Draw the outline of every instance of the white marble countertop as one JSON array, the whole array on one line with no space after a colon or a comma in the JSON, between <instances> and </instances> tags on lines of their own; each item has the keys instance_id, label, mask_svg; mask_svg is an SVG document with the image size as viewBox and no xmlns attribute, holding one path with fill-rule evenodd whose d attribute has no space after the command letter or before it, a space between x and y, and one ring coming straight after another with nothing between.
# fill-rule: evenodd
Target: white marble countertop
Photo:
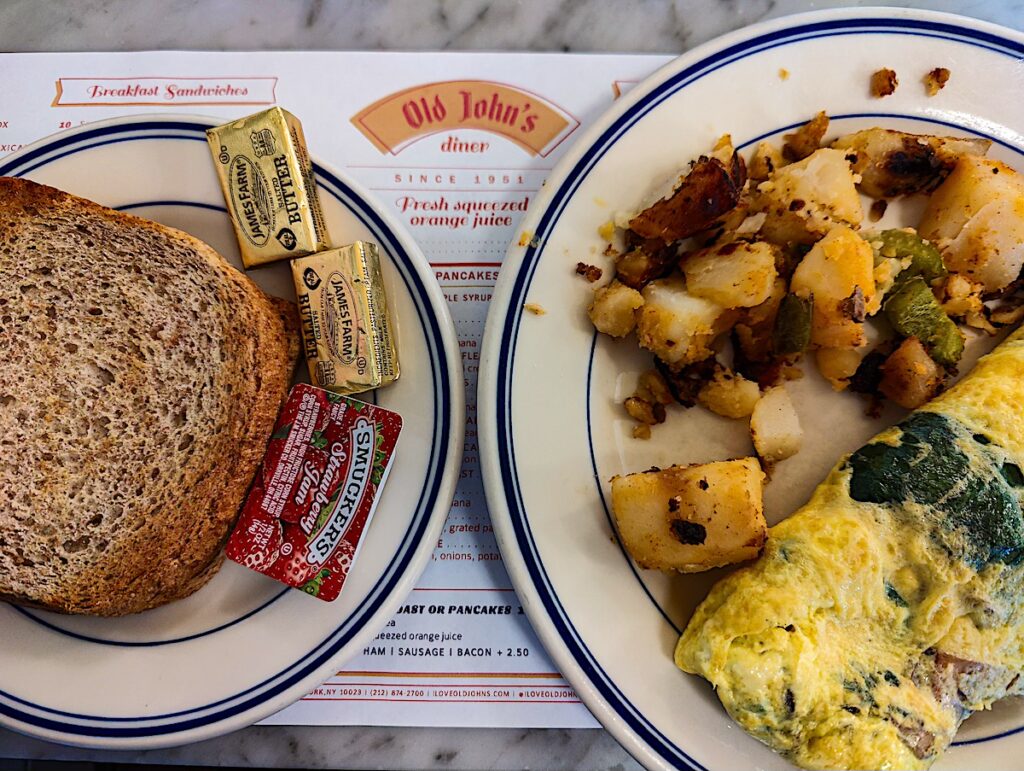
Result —
<instances>
[{"instance_id":1,"label":"white marble countertop","mask_svg":"<svg viewBox=\"0 0 1024 771\"><path fill-rule=\"evenodd\" d=\"M786 0L382 0L255 2L238 0L3 0L0 4L0 51L85 51L166 49L503 50L678 53L730 30L764 19L819 8L854 5L907 5L957 12L1024 30L1024 2L999 0L905 0L899 3ZM640 768L604 731L371 728L254 727L219 739L170 750L117 754L59 747L0 730L0 759L97 761L127 763L316 768L503 769L636 769ZM643 19L643 23L622 24L622 18Z\"/></svg>"},{"instance_id":2,"label":"white marble countertop","mask_svg":"<svg viewBox=\"0 0 1024 771\"><path fill-rule=\"evenodd\" d=\"M176 49L246 50L251 49L396 50L474 50L678 53L731 30L765 19L815 9L845 6L912 6L959 13L1014 27L1024 27L1024 3L1019 0L917 0L853 2L847 0L512 0L291 0L287 2L247 2L243 0L4 0L0 5L0 51L70 51ZM638 20L633 24L622 24L625 18Z\"/></svg>"}]
</instances>

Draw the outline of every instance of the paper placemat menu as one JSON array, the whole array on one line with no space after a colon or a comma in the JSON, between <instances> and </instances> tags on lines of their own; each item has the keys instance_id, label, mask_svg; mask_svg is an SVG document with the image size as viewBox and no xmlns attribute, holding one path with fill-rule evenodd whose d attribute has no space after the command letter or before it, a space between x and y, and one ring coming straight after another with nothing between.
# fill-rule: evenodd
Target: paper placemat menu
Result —
<instances>
[{"instance_id":1,"label":"paper placemat menu","mask_svg":"<svg viewBox=\"0 0 1024 771\"><path fill-rule=\"evenodd\" d=\"M312 154L345 171L363 185L411 231L432 264L455 318L465 372L467 422L462 470L451 512L423 578L386 628L338 674L306 698L267 721L275 724L552 727L589 727L597 724L552 664L530 628L502 564L489 519L480 476L475 390L486 311L508 242L555 163L578 136L626 90L666 61L667 57L606 55L274 52L231 53L147 52L110 54L0 54L5 97L0 105L0 156L52 133L99 119L150 112L178 112L233 119L278 103L301 118Z\"/></svg>"}]
</instances>

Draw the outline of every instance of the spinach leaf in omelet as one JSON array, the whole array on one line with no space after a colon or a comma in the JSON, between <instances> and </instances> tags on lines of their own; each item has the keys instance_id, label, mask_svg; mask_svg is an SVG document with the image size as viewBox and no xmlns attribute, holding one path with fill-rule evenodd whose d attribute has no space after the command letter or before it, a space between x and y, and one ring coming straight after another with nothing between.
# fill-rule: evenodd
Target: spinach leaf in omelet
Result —
<instances>
[{"instance_id":1,"label":"spinach leaf in omelet","mask_svg":"<svg viewBox=\"0 0 1024 771\"><path fill-rule=\"evenodd\" d=\"M850 457L850 495L855 501L891 505L898 511L904 504L912 502L925 506L936 526L931 535L954 555L978 569L992 561L1014 565L1024 561L1024 515L1016 488L1024 487L1024 474L1016 464L1004 462L1001 451L981 435L973 436L958 421L936 413L918 411L900 425L901 435L899 443L874 442L863 447Z\"/></svg>"}]
</instances>

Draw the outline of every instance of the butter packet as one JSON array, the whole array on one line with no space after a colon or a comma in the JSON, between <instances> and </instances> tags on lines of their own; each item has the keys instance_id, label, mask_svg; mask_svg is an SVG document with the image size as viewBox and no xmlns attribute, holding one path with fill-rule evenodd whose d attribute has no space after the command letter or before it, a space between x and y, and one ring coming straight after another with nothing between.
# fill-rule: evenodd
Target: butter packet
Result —
<instances>
[{"instance_id":1,"label":"butter packet","mask_svg":"<svg viewBox=\"0 0 1024 771\"><path fill-rule=\"evenodd\" d=\"M292 260L291 264L302 328L302 342L312 384L342 394L357 393L389 384L399 377L399 365L381 269L378 247L373 242L359 242Z\"/></svg>"},{"instance_id":2,"label":"butter packet","mask_svg":"<svg viewBox=\"0 0 1024 771\"><path fill-rule=\"evenodd\" d=\"M207 137L233 225L238 239L242 260L247 269L329 248L329 237L320 204L311 160L307 150L301 124L296 117L279 107L274 108L207 130Z\"/></svg>"}]
</instances>

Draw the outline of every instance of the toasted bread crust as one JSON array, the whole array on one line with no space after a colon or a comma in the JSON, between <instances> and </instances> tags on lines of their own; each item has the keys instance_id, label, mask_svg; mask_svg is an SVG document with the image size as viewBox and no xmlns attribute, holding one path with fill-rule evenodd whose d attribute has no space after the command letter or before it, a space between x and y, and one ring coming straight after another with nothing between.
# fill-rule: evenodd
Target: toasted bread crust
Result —
<instances>
[{"instance_id":1,"label":"toasted bread crust","mask_svg":"<svg viewBox=\"0 0 1024 771\"><path fill-rule=\"evenodd\" d=\"M15 475L0 476L0 493L15 501L14 510L0 513L0 597L61 612L118 615L138 612L187 596L207 582L221 566L223 548L260 461L299 355L295 305L270 298L210 247L185 233L25 180L0 178L0 278L18 276L21 262L41 280L0 296L6 307L25 312L0 315L0 355L10 355L26 390L21 395L0 375L0 420L4 420L3 404L14 410L45 449L46 471L36 496L25 496ZM46 367L74 373L76 354L67 355L60 325L80 311L83 298L95 316L75 346L78 356L94 355L103 383L83 390L83 399L54 402L30 389L59 386ZM59 426L86 425L95 414L117 414L111 428L129 426L117 435L89 430L80 437L64 435L68 450L50 435ZM102 268L105 295L91 286L79 287L67 311L54 310L69 289L50 277L63 275L89 285L91 259ZM34 337L48 313L56 332L38 342ZM88 506L75 497L84 480L88 485ZM48 420L43 404L56 404L58 420ZM30 550L11 546L28 538ZM40 258L40 246L54 253Z\"/></svg>"}]
</instances>

